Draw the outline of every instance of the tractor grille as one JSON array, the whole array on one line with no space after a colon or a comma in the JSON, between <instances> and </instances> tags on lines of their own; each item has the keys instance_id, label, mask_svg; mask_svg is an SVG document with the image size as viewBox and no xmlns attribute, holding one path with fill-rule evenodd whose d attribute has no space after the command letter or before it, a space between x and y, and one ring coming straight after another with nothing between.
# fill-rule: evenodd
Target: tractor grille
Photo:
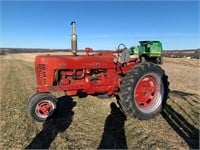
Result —
<instances>
[{"instance_id":1,"label":"tractor grille","mask_svg":"<svg viewBox=\"0 0 200 150\"><path fill-rule=\"evenodd\" d=\"M37 64L36 67L36 74L38 82L38 84L46 84L47 82L46 83L47 77L46 72L47 66L44 64Z\"/></svg>"}]
</instances>

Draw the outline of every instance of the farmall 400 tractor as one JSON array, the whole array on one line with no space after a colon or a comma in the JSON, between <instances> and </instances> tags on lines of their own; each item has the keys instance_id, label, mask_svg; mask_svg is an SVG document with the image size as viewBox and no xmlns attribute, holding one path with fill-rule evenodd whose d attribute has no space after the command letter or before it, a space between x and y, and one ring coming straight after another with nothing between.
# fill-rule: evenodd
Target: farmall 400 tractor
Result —
<instances>
[{"instance_id":1,"label":"farmall 400 tractor","mask_svg":"<svg viewBox=\"0 0 200 150\"><path fill-rule=\"evenodd\" d=\"M168 82L164 70L159 66L150 62L137 64L137 58L130 58L129 52L124 44L120 44L117 50L110 52L95 52L90 48L85 48L85 53L81 55L77 53L77 39L75 22L72 22L71 49L73 54L69 55L43 55L35 57L35 69L37 85L37 92L29 98L27 107L29 115L36 121L43 122L55 112L57 105L57 99L49 92L54 91L64 91L67 96L76 96L79 92L89 95L99 95L106 94L109 96L115 96L124 113L128 116L140 119L150 119L159 114L161 110L162 110L168 95Z\"/></svg>"}]
</instances>

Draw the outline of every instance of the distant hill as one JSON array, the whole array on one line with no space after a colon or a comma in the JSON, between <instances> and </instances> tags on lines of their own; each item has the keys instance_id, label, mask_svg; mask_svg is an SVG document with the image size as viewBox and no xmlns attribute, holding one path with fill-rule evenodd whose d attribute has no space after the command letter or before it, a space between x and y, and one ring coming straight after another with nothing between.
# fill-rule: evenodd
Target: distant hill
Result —
<instances>
[{"instance_id":1,"label":"distant hill","mask_svg":"<svg viewBox=\"0 0 200 150\"><path fill-rule=\"evenodd\" d=\"M26 53L43 52L68 52L72 50L68 49L49 49L33 48L0 48L0 55L4 55L10 53ZM179 50L164 50L164 54L163 54L165 57L180 58L184 57L193 58L199 59L200 57L200 49L198 48L199 49L195 49ZM78 50L81 51L85 51L83 50ZM94 50L97 51L101 51L99 50ZM112 50L107 50L110 51Z\"/></svg>"},{"instance_id":2,"label":"distant hill","mask_svg":"<svg viewBox=\"0 0 200 150\"><path fill-rule=\"evenodd\" d=\"M70 51L70 49L48 49L34 48L0 48L0 52L3 53L1 52L10 53L26 53L41 52L45 52L60 51Z\"/></svg>"},{"instance_id":3,"label":"distant hill","mask_svg":"<svg viewBox=\"0 0 200 150\"><path fill-rule=\"evenodd\" d=\"M183 50L164 50L164 56L167 57L177 58L181 58L185 57L192 58L200 59L200 50L199 48L197 49Z\"/></svg>"}]
</instances>

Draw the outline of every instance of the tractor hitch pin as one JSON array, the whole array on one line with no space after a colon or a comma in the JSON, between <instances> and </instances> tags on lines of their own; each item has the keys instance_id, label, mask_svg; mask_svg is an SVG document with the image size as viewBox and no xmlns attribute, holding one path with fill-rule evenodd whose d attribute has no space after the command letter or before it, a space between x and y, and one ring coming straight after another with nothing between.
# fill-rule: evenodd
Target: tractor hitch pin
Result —
<instances>
[{"instance_id":1,"label":"tractor hitch pin","mask_svg":"<svg viewBox=\"0 0 200 150\"><path fill-rule=\"evenodd\" d=\"M77 39L76 28L76 24L73 20L73 22L71 22L72 28L71 41L71 50L74 56L78 55L77 54Z\"/></svg>"}]
</instances>

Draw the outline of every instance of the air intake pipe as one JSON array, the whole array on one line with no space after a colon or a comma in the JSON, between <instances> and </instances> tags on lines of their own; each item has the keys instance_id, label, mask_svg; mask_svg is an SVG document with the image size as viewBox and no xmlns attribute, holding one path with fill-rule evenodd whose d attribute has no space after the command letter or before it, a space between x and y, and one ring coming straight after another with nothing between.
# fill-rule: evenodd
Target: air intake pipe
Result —
<instances>
[{"instance_id":1,"label":"air intake pipe","mask_svg":"<svg viewBox=\"0 0 200 150\"><path fill-rule=\"evenodd\" d=\"M77 39L76 28L76 24L73 20L73 22L71 22L72 28L71 41L71 50L74 56L78 55L77 54Z\"/></svg>"}]
</instances>

